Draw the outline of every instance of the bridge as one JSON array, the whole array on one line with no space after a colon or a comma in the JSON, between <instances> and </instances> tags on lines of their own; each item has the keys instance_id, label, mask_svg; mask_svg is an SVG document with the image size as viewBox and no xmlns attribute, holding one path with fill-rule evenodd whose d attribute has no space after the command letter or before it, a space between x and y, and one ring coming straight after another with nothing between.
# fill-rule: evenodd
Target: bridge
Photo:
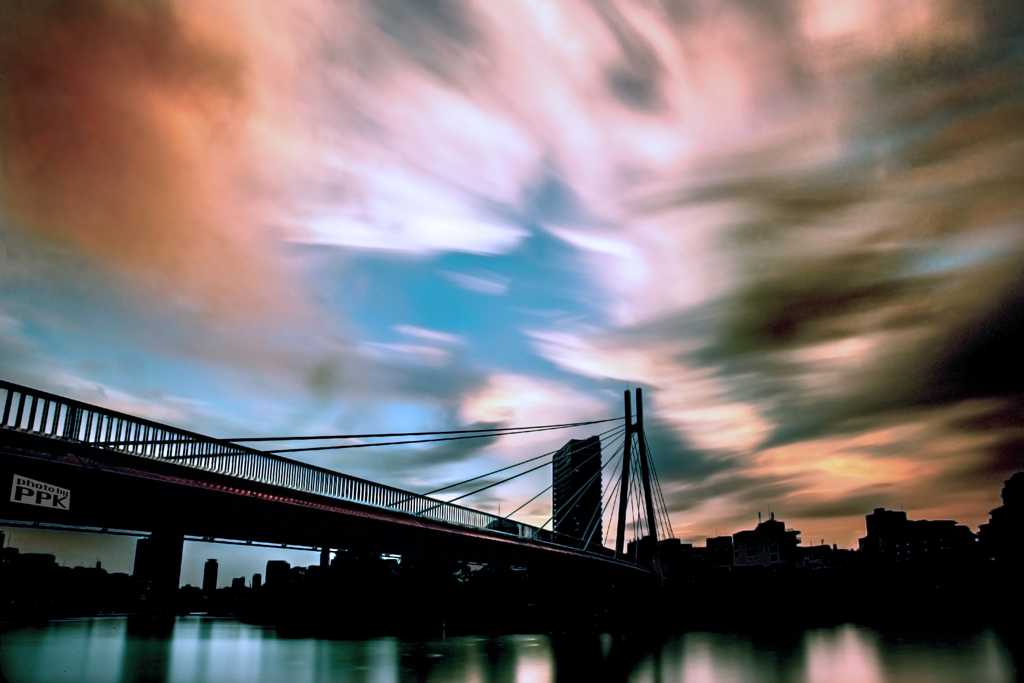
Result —
<instances>
[{"instance_id":1,"label":"bridge","mask_svg":"<svg viewBox=\"0 0 1024 683\"><path fill-rule=\"evenodd\" d=\"M340 436L220 439L0 380L0 481L11 483L11 492L0 504L0 525L130 534L148 538L149 550L169 568L155 580L176 589L185 539L317 548L323 563L332 549L391 553L419 560L448 559L521 566L552 563L617 575L658 571L658 565L644 566L623 552L627 511L633 502L635 538L645 534L656 542L671 531L643 431L641 390L637 389L637 415L634 423L629 392L624 395L624 417L584 423L378 436L430 436L426 439L285 449L280 451L258 450L242 442L322 439ZM531 525L454 503L471 493L447 501L290 459L283 452L369 447L523 433L618 421L625 422L599 435L608 441L623 440L617 451L560 506L563 514L574 507L607 467L622 465L618 478L581 533L568 534ZM572 441L564 448L431 492L435 493L477 480L489 481L476 493L549 465L584 442ZM618 493L616 550L606 548L599 533L601 516ZM493 483L494 475L530 464L530 468ZM587 457L602 459L601 448ZM631 457L635 441L638 458Z\"/></svg>"}]
</instances>

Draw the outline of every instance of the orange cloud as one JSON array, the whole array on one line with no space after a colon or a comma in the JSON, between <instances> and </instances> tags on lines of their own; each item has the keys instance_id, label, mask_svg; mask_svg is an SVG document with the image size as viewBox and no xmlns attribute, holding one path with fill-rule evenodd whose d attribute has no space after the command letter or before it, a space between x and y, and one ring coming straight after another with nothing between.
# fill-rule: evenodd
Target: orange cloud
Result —
<instances>
[{"instance_id":1,"label":"orange cloud","mask_svg":"<svg viewBox=\"0 0 1024 683\"><path fill-rule=\"evenodd\" d=\"M29 1L6 2L0 16L0 160L3 176L0 198L15 226L132 274L164 295L212 310L251 313L275 304L271 279L273 264L259 246L251 227L240 220L240 150L249 108L245 65L237 53L197 30L167 3Z\"/></svg>"}]
</instances>

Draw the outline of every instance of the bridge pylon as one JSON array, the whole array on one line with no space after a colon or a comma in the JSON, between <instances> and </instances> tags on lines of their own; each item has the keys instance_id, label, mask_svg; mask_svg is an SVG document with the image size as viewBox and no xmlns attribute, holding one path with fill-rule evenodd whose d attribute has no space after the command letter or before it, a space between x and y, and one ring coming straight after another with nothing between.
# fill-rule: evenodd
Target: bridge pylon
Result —
<instances>
[{"instance_id":1,"label":"bridge pylon","mask_svg":"<svg viewBox=\"0 0 1024 683\"><path fill-rule=\"evenodd\" d=\"M630 390L626 389L624 395L625 437L623 446L622 467L619 505L616 530L616 541L615 552L617 557L622 558L624 549L626 517L629 497L629 481L631 469L632 413L632 403Z\"/></svg>"},{"instance_id":2,"label":"bridge pylon","mask_svg":"<svg viewBox=\"0 0 1024 683\"><path fill-rule=\"evenodd\" d=\"M631 444L633 436L637 436L637 451L639 456L647 530L653 547L653 568L660 576L661 570L658 549L658 533L654 507L654 498L651 483L651 468L644 431L642 389L638 387L636 391L636 422L633 421L631 393L628 389L624 391L624 412L626 428L621 477L615 554L622 559L625 542L626 513L628 508L632 462L632 453Z\"/></svg>"}]
</instances>

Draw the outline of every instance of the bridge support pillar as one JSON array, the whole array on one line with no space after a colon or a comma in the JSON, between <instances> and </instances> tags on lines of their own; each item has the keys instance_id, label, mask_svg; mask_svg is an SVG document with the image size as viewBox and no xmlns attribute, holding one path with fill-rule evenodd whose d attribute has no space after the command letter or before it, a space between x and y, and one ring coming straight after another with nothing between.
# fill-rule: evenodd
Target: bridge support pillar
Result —
<instances>
[{"instance_id":1,"label":"bridge support pillar","mask_svg":"<svg viewBox=\"0 0 1024 683\"><path fill-rule=\"evenodd\" d=\"M133 577L138 581L148 585L155 610L163 612L173 611L179 585L184 543L184 535L165 531L155 531L150 536L137 540Z\"/></svg>"},{"instance_id":2,"label":"bridge support pillar","mask_svg":"<svg viewBox=\"0 0 1024 683\"><path fill-rule=\"evenodd\" d=\"M319 565L322 571L327 571L330 566L330 547L325 545L326 546L321 547Z\"/></svg>"}]
</instances>

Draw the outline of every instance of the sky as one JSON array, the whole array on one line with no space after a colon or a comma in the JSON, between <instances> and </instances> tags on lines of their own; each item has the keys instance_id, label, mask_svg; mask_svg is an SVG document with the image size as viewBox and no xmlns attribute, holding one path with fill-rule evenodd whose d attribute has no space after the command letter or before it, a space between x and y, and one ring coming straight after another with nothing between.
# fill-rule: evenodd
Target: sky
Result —
<instances>
[{"instance_id":1,"label":"sky","mask_svg":"<svg viewBox=\"0 0 1024 683\"><path fill-rule=\"evenodd\" d=\"M953 518L975 529L999 503L1001 481L1024 466L1024 271L1024 12L1018 3L927 0L563 0L298 0L294 2L9 0L0 9L0 372L5 379L220 437L442 430L571 422L620 415L624 388L644 387L647 432L675 536L689 542L750 527L771 510L805 540L854 548L873 507L904 508L912 518ZM542 453L597 431L593 428L492 439L295 455L301 460L416 491L430 490ZM551 481L541 471L463 501L486 511L513 510ZM542 496L516 516L538 526L550 516L550 497Z\"/></svg>"}]
</instances>

